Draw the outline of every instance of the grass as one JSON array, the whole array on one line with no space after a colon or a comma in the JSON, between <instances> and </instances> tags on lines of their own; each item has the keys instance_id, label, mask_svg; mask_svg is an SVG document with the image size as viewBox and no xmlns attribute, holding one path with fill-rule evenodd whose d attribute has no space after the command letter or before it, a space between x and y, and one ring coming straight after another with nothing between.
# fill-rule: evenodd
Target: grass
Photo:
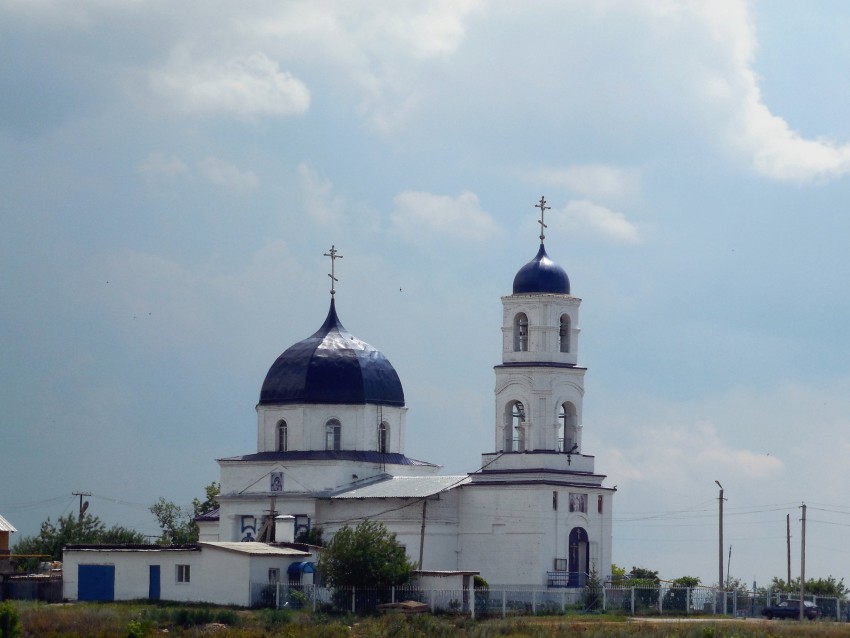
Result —
<instances>
[{"instance_id":1,"label":"grass","mask_svg":"<svg viewBox=\"0 0 850 638\"><path fill-rule=\"evenodd\" d=\"M473 621L462 616L396 615L358 619L352 616L327 617L303 612L234 609L207 605L187 605L135 603L82 603L55 605L27 602L14 602L20 612L21 638L151 638L157 636L172 638L211 636L215 638L552 638L579 636L583 638L793 638L799 637L830 638L850 635L849 625L830 622L703 620L632 621L621 616L580 616L522 617Z\"/></svg>"}]
</instances>

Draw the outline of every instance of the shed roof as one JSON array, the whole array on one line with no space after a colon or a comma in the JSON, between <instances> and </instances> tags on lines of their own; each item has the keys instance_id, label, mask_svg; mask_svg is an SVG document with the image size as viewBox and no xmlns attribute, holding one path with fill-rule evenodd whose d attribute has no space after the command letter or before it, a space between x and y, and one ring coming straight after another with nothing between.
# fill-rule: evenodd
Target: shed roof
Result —
<instances>
[{"instance_id":1,"label":"shed roof","mask_svg":"<svg viewBox=\"0 0 850 638\"><path fill-rule=\"evenodd\" d=\"M310 552L303 551L289 547L268 544L259 542L233 542L211 541L205 541L198 543L203 547L215 548L223 550L251 555L268 555L275 556L306 557L311 556Z\"/></svg>"},{"instance_id":2,"label":"shed roof","mask_svg":"<svg viewBox=\"0 0 850 638\"><path fill-rule=\"evenodd\" d=\"M5 532L17 532L17 529L10 523L0 514L0 531Z\"/></svg>"}]
</instances>

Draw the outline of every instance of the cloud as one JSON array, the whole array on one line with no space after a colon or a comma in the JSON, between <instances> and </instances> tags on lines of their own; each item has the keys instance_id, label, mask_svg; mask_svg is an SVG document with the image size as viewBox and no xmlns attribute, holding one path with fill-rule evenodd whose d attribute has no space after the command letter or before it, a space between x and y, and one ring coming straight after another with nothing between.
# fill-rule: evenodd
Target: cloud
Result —
<instances>
[{"instance_id":1,"label":"cloud","mask_svg":"<svg viewBox=\"0 0 850 638\"><path fill-rule=\"evenodd\" d=\"M623 214L594 203L588 200L572 200L561 210L555 211L549 223L555 228L561 228L568 231L593 234L617 243L636 244L642 241L637 227L625 218Z\"/></svg>"},{"instance_id":2,"label":"cloud","mask_svg":"<svg viewBox=\"0 0 850 638\"><path fill-rule=\"evenodd\" d=\"M155 92L171 100L177 109L188 114L229 114L248 119L260 116L290 116L304 114L310 106L310 92L303 82L289 73L280 70L278 63L261 53L233 57L225 61L210 59L199 61L190 60L185 51L178 51L173 57L168 67L150 74L151 85Z\"/></svg>"},{"instance_id":3,"label":"cloud","mask_svg":"<svg viewBox=\"0 0 850 638\"><path fill-rule=\"evenodd\" d=\"M314 168L305 163L300 163L297 168L297 172L304 199L305 210L315 221L325 225L340 221L345 207L345 201L342 197L335 195L332 182L319 174Z\"/></svg>"},{"instance_id":4,"label":"cloud","mask_svg":"<svg viewBox=\"0 0 850 638\"><path fill-rule=\"evenodd\" d=\"M850 144L841 144L826 138L806 139L783 118L773 113L764 100L753 65L758 45L754 23L748 4L742 0L729 0L725 2L672 4L666 3L652 3L648 5L661 25L678 28L682 35L692 34L695 41L681 49L691 70L691 82L700 105L697 112L706 104L714 107L720 119L715 123L725 144L746 155L757 172L771 179L800 182L839 177L850 172ZM697 59L693 58L694 53L702 55Z\"/></svg>"},{"instance_id":5,"label":"cloud","mask_svg":"<svg viewBox=\"0 0 850 638\"><path fill-rule=\"evenodd\" d=\"M244 192L251 191L257 188L259 180L253 172L249 171L243 171L231 164L221 159L209 156L202 160L199 164L199 170L202 175L212 182L229 190Z\"/></svg>"},{"instance_id":6,"label":"cloud","mask_svg":"<svg viewBox=\"0 0 850 638\"><path fill-rule=\"evenodd\" d=\"M162 177L171 178L189 175L190 169L181 159L173 155L168 156L162 153L156 152L152 152L143 160L137 166L137 172L142 175L150 177Z\"/></svg>"},{"instance_id":7,"label":"cloud","mask_svg":"<svg viewBox=\"0 0 850 638\"><path fill-rule=\"evenodd\" d=\"M584 165L575 165L564 168L544 168L534 173L534 179L545 184L563 187L586 197L623 197L637 193L640 189L640 177L638 171L634 169L626 169L614 166L599 164L588 164Z\"/></svg>"},{"instance_id":8,"label":"cloud","mask_svg":"<svg viewBox=\"0 0 850 638\"><path fill-rule=\"evenodd\" d=\"M282 59L300 60L334 82L346 102L353 105L368 127L382 133L394 131L407 121L431 89L425 78L434 64L439 65L456 55L467 35L466 17L483 3L478 0L427 0L417 3L387 3L380 0L367 0L359 3L341 2L298 2L269 4L267 10L239 16L240 37L262 42L267 49L276 51Z\"/></svg>"},{"instance_id":9,"label":"cloud","mask_svg":"<svg viewBox=\"0 0 850 638\"><path fill-rule=\"evenodd\" d=\"M616 448L611 455L616 464L618 478L655 483L664 483L674 476L709 474L720 476L733 476L740 480L772 478L781 473L785 467L780 459L763 451L753 451L731 445L720 436L715 425L707 420L686 427L666 425L649 426L641 428L641 436L636 445L627 450Z\"/></svg>"},{"instance_id":10,"label":"cloud","mask_svg":"<svg viewBox=\"0 0 850 638\"><path fill-rule=\"evenodd\" d=\"M394 231L399 233L406 241L415 242L421 241L424 237L438 237L443 240L456 239L485 242L502 233L502 230L491 216L481 209L478 197L474 193L464 192L456 197L437 195L425 192L405 191L397 195L393 200L393 209L390 216Z\"/></svg>"}]
</instances>

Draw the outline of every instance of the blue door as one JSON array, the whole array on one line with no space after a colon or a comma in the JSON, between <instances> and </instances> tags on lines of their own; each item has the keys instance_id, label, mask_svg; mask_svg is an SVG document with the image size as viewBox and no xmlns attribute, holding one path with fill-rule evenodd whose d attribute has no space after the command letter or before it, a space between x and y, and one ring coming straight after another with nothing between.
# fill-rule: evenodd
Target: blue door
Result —
<instances>
[{"instance_id":1,"label":"blue door","mask_svg":"<svg viewBox=\"0 0 850 638\"><path fill-rule=\"evenodd\" d=\"M154 600L160 600L160 565L149 565L149 599Z\"/></svg>"},{"instance_id":2,"label":"blue door","mask_svg":"<svg viewBox=\"0 0 850 638\"><path fill-rule=\"evenodd\" d=\"M90 565L82 564L78 566L78 599L89 601L114 601L114 594L115 569L114 565Z\"/></svg>"}]
</instances>

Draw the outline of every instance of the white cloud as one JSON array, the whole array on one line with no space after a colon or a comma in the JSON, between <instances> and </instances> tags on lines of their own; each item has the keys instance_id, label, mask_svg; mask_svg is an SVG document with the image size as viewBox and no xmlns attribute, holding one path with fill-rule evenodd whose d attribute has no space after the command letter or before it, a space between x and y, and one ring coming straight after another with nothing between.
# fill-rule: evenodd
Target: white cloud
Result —
<instances>
[{"instance_id":1,"label":"white cloud","mask_svg":"<svg viewBox=\"0 0 850 638\"><path fill-rule=\"evenodd\" d=\"M264 46L277 52L281 58L308 61L308 66L315 66L322 75L333 79L340 94L355 107L369 127L383 133L394 130L407 120L431 89L422 76L431 63L440 64L457 53L467 35L466 18L481 4L480 0L427 0L417 3L387 3L380 0L368 0L356 3L333 1L318 3L309 1L271 4L267 10L239 16L240 37L262 41Z\"/></svg>"},{"instance_id":2,"label":"white cloud","mask_svg":"<svg viewBox=\"0 0 850 638\"><path fill-rule=\"evenodd\" d=\"M568 231L593 234L618 243L631 244L640 243L641 239L638 229L623 214L594 203L588 200L572 200L563 209L555 211L548 222L555 228L562 228Z\"/></svg>"},{"instance_id":3,"label":"white cloud","mask_svg":"<svg viewBox=\"0 0 850 638\"><path fill-rule=\"evenodd\" d=\"M173 57L167 68L151 73L150 80L154 90L172 101L175 107L186 113L232 114L245 118L261 116L286 116L302 114L308 110L310 103L310 92L303 82L289 73L280 70L278 63L261 53L233 57L225 61L210 59L192 61L184 50L179 50Z\"/></svg>"},{"instance_id":4,"label":"white cloud","mask_svg":"<svg viewBox=\"0 0 850 638\"><path fill-rule=\"evenodd\" d=\"M332 182L328 179L318 174L316 170L307 164L302 163L298 165L297 171L304 199L305 211L316 221L325 225L340 221L345 207L345 199L335 194Z\"/></svg>"},{"instance_id":5,"label":"white cloud","mask_svg":"<svg viewBox=\"0 0 850 638\"><path fill-rule=\"evenodd\" d=\"M565 168L545 168L534 173L533 178L545 184L563 187L586 197L622 197L635 194L640 190L640 177L638 171L634 169L626 169L615 166L601 164L571 165Z\"/></svg>"},{"instance_id":6,"label":"white cloud","mask_svg":"<svg viewBox=\"0 0 850 638\"><path fill-rule=\"evenodd\" d=\"M458 239L484 242L502 233L502 229L488 213L481 209L478 197L474 193L464 192L456 197L437 195L425 192L405 191L394 197L391 218L393 229L409 242L417 242L428 236L437 237L443 240Z\"/></svg>"},{"instance_id":7,"label":"white cloud","mask_svg":"<svg viewBox=\"0 0 850 638\"><path fill-rule=\"evenodd\" d=\"M137 166L137 171L139 174L151 177L161 177L172 178L181 176L185 176L189 174L189 168L181 159L174 155L167 155L157 152L152 152L142 161Z\"/></svg>"},{"instance_id":8,"label":"white cloud","mask_svg":"<svg viewBox=\"0 0 850 638\"><path fill-rule=\"evenodd\" d=\"M683 49L692 68L692 81L696 99L717 109L720 137L729 146L746 155L757 172L772 179L790 181L806 181L839 177L850 172L850 144L841 144L829 139L806 139L783 118L773 113L764 100L753 65L758 44L754 25L748 3L741 0L728 0L724 2L672 4L666 3L652 3L647 5L656 11L655 17L662 23L688 33L690 29L681 27L694 20L696 42L691 43L690 50ZM694 51L702 55L697 59L692 58Z\"/></svg>"},{"instance_id":9,"label":"white cloud","mask_svg":"<svg viewBox=\"0 0 850 638\"><path fill-rule=\"evenodd\" d=\"M699 475L734 476L739 480L771 478L782 472L785 466L780 459L761 450L755 451L733 446L720 436L715 425L703 420L687 427L666 425L642 427L640 437L636 445L628 450L616 449L614 455L618 469L618 477L664 484L672 476Z\"/></svg>"},{"instance_id":10,"label":"white cloud","mask_svg":"<svg viewBox=\"0 0 850 638\"><path fill-rule=\"evenodd\" d=\"M256 189L260 181L252 171L243 171L231 164L219 158L208 156L199 163L199 170L202 175L212 182L229 190L245 192Z\"/></svg>"}]
</instances>

